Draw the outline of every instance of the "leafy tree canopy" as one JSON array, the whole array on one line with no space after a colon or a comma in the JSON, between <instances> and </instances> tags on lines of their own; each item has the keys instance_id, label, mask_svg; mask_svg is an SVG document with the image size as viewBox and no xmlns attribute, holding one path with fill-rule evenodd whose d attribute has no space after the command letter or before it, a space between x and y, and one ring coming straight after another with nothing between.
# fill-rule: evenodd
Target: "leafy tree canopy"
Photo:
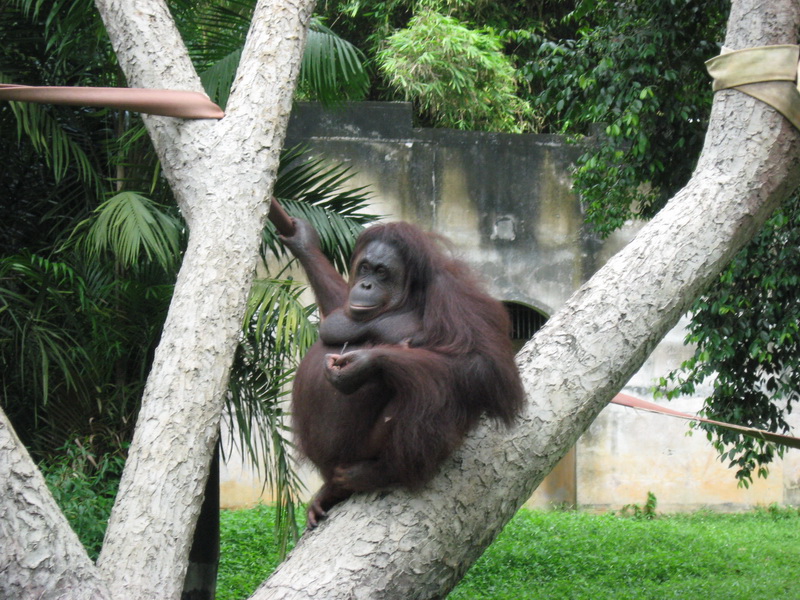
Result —
<instances>
[{"instance_id":1,"label":"leafy tree canopy","mask_svg":"<svg viewBox=\"0 0 800 600\"><path fill-rule=\"evenodd\" d=\"M664 4L635 0L518 1L452 0L388 0L381 2L339 1L320 6L326 20L344 37L365 51L374 67L370 98L415 101L422 123L458 128L563 133L588 142L586 151L577 164L576 184L587 205L587 220L605 236L633 217L649 218L688 180L705 133L711 102L710 83L702 63L719 52L729 1L670 0ZM496 116L469 120L455 116L469 114Z\"/></svg>"},{"instance_id":2,"label":"leafy tree canopy","mask_svg":"<svg viewBox=\"0 0 800 600\"><path fill-rule=\"evenodd\" d=\"M533 115L530 104L516 95L517 75L510 58L502 53L500 39L490 33L470 29L453 17L427 9L419 12L410 20L407 28L399 30L386 39L384 48L376 56L381 72L391 87L401 93L406 100L414 101L422 114L439 125L459 129L487 129L520 133L525 130Z\"/></svg>"}]
</instances>

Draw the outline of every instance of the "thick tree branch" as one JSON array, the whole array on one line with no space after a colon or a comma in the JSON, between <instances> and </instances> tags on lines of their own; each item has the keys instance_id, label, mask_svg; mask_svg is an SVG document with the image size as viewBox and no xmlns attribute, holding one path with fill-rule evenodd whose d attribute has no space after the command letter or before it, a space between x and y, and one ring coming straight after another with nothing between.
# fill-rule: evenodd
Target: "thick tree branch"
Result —
<instances>
[{"instance_id":1,"label":"thick tree branch","mask_svg":"<svg viewBox=\"0 0 800 600\"><path fill-rule=\"evenodd\" d=\"M205 92L165 2L161 0L94 0L98 9L128 83L128 87L155 88ZM179 169L182 164L198 164L204 157L208 144L219 135L220 123L208 120L189 120L143 115L144 121L185 218L191 225L194 206L199 199L205 197L204 178L196 178L192 169ZM205 141L198 148L197 140Z\"/></svg>"},{"instance_id":2,"label":"thick tree branch","mask_svg":"<svg viewBox=\"0 0 800 600\"><path fill-rule=\"evenodd\" d=\"M190 226L189 241L162 336L147 383L131 449L98 564L115 598L178 598L183 583L187 557L218 432L219 419L273 185L311 9L311 1L259 1L230 107L222 121L187 121L149 116L146 121L170 185ZM198 81L163 1L158 0L97 0L128 82L138 85L195 89Z\"/></svg>"},{"instance_id":3,"label":"thick tree branch","mask_svg":"<svg viewBox=\"0 0 800 600\"><path fill-rule=\"evenodd\" d=\"M633 241L581 288L520 353L518 360L530 399L527 411L514 431L504 432L485 426L476 431L428 489L417 495L402 490L357 498L337 508L321 528L306 534L290 557L252 597L257 598L350 598L354 597L423 599L443 597L517 509L635 371L700 292L751 237L781 200L797 186L800 172L800 135L774 110L742 94L724 91L716 97L701 162L690 182ZM731 47L795 42L800 21L800 8L795 0L768 2L740 0L733 5L726 44Z\"/></svg>"}]
</instances>

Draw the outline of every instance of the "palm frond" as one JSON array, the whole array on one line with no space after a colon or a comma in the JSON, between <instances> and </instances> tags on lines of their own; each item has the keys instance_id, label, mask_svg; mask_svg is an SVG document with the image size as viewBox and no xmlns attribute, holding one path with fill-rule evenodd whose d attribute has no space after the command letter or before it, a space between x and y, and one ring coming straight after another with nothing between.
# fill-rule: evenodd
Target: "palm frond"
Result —
<instances>
[{"instance_id":1,"label":"palm frond","mask_svg":"<svg viewBox=\"0 0 800 600\"><path fill-rule=\"evenodd\" d=\"M279 516L276 523L278 536L284 549L290 535L296 535L294 510L303 489L302 484L297 474L289 427L285 420L285 397L298 359L316 339L316 328L311 319L314 307L301 305L299 298L302 289L292 280L266 280L257 281L250 296L244 322L243 337L236 352L230 380L226 414L230 430L237 432L236 438L231 438L231 443L237 446L250 463L256 466L264 479L264 486L272 489Z\"/></svg>"},{"instance_id":2,"label":"palm frond","mask_svg":"<svg viewBox=\"0 0 800 600\"><path fill-rule=\"evenodd\" d=\"M212 64L204 71L199 75L204 88L208 96L223 109L226 107L227 102L236 73L241 56L242 49L240 48L233 51L216 62Z\"/></svg>"},{"instance_id":3,"label":"palm frond","mask_svg":"<svg viewBox=\"0 0 800 600\"><path fill-rule=\"evenodd\" d=\"M191 58L201 65L217 62L225 56L242 49L247 35L255 6L255 0L229 0L224 3L211 3L200 10L192 19L197 35L188 44Z\"/></svg>"},{"instance_id":4,"label":"palm frond","mask_svg":"<svg viewBox=\"0 0 800 600\"><path fill-rule=\"evenodd\" d=\"M100 53L107 56L110 44L104 27L92 0L7 0L0 12L17 11L31 22L41 23L43 27L44 47L47 58L47 70L60 76L70 77L70 85L79 85L89 71L76 72L74 65L77 57L83 55L89 60L96 56L97 47L106 46ZM105 76L110 79L107 84L112 84L117 74L113 69L108 69Z\"/></svg>"},{"instance_id":5,"label":"palm frond","mask_svg":"<svg viewBox=\"0 0 800 600\"><path fill-rule=\"evenodd\" d=\"M172 0L173 11L193 62L199 74L205 90L211 99L224 109L228 99L238 66L255 4L255 0L232 0L223 4L210 3L197 7L197 3L185 0Z\"/></svg>"},{"instance_id":6,"label":"palm frond","mask_svg":"<svg viewBox=\"0 0 800 600\"><path fill-rule=\"evenodd\" d=\"M301 85L308 89L314 97L324 104L330 105L346 100L359 100L364 98L369 89L369 77L365 67L366 58L360 50L325 26L318 18L312 18L309 27L305 51L302 60L300 76Z\"/></svg>"},{"instance_id":7,"label":"palm frond","mask_svg":"<svg viewBox=\"0 0 800 600\"><path fill-rule=\"evenodd\" d=\"M296 360L304 354L317 338L316 325L310 320L314 310L314 306L304 306L298 298L304 289L292 280L257 279L252 287L244 320L257 343L261 344L265 337L272 336L272 344L276 352Z\"/></svg>"},{"instance_id":8,"label":"palm frond","mask_svg":"<svg viewBox=\"0 0 800 600\"><path fill-rule=\"evenodd\" d=\"M51 107L30 103L10 102L9 104L17 120L18 137L27 136L37 153L44 157L46 164L51 170L56 181L61 181L70 169L76 169L80 179L91 186L99 195L104 187L102 176L97 172L93 163L82 148L62 126L52 114Z\"/></svg>"},{"instance_id":9,"label":"palm frond","mask_svg":"<svg viewBox=\"0 0 800 600\"><path fill-rule=\"evenodd\" d=\"M96 256L109 250L124 268L130 268L138 265L143 257L148 261L156 261L164 270L171 271L176 267L180 257L181 238L184 227L182 221L148 198L135 192L125 191L115 195L104 202L96 209L90 218L78 225L76 233L90 254ZM85 237L80 235L86 227Z\"/></svg>"},{"instance_id":10,"label":"palm frond","mask_svg":"<svg viewBox=\"0 0 800 600\"><path fill-rule=\"evenodd\" d=\"M69 265L30 254L0 257L0 363L4 367L4 376L26 382L26 386L34 390L32 397L40 399L43 406L57 389L84 393L85 373L92 368L91 361L81 345L73 336L69 325L76 311L81 308L83 282ZM6 371L13 364L14 372Z\"/></svg>"},{"instance_id":11,"label":"palm frond","mask_svg":"<svg viewBox=\"0 0 800 600\"><path fill-rule=\"evenodd\" d=\"M347 272L356 239L364 227L361 221L340 214L329 206L320 204L316 205L311 205L301 201L286 201L286 210L290 215L303 218L311 223L317 231L320 237L322 250L340 272Z\"/></svg>"},{"instance_id":12,"label":"palm frond","mask_svg":"<svg viewBox=\"0 0 800 600\"><path fill-rule=\"evenodd\" d=\"M365 223L373 218L362 212L370 199L366 186L349 189L345 187L354 175L351 168L339 163L333 163L321 157L314 158L307 147L300 145L283 151L281 155L278 177L275 184L274 195L282 199L301 199L307 203L324 206Z\"/></svg>"},{"instance_id":13,"label":"palm frond","mask_svg":"<svg viewBox=\"0 0 800 600\"><path fill-rule=\"evenodd\" d=\"M307 148L299 146L283 152L274 191L290 215L308 220L319 233L323 251L340 271L346 271L355 239L365 225L374 220L375 216L365 212L370 197L365 186L346 189L346 185L354 175L348 166L328 162L321 158L309 158ZM286 253L285 248L278 240L273 228L268 226L264 232L262 247L262 257L269 253L282 258Z\"/></svg>"},{"instance_id":14,"label":"palm frond","mask_svg":"<svg viewBox=\"0 0 800 600\"><path fill-rule=\"evenodd\" d=\"M222 3L207 2L199 4L190 0L171 0L170 4L179 29L186 44L190 56L198 72L205 71L231 54L240 53L244 44L256 2L252 0L232 0Z\"/></svg>"},{"instance_id":15,"label":"palm frond","mask_svg":"<svg viewBox=\"0 0 800 600\"><path fill-rule=\"evenodd\" d=\"M224 108L238 65L255 4L254 0L233 0L220 5L202 7L198 14L191 15L191 9L184 0L173 0L183 18L178 18L192 60L201 76L205 90L214 101ZM347 100L362 100L369 88L369 77L365 67L366 59L363 53L349 42L338 36L317 18L312 18L309 27L306 46L300 70L300 87L316 99L327 105L332 105Z\"/></svg>"}]
</instances>

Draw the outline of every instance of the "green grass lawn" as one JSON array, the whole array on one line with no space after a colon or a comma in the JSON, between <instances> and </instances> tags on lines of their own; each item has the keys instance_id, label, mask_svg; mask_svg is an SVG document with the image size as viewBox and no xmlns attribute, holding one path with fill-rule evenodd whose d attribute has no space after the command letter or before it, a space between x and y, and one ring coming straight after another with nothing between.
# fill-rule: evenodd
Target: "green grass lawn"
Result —
<instances>
[{"instance_id":1,"label":"green grass lawn","mask_svg":"<svg viewBox=\"0 0 800 600\"><path fill-rule=\"evenodd\" d=\"M766 509L744 514L719 514L707 512L646 519L572 512L520 511L448 598L452 600L523 600L527 598L562 600L686 599L691 600L800 600L800 512L796 509ZM251 510L222 512L222 550L217 597L221 600L245 599L278 563L272 532L272 508L261 507Z\"/></svg>"}]
</instances>

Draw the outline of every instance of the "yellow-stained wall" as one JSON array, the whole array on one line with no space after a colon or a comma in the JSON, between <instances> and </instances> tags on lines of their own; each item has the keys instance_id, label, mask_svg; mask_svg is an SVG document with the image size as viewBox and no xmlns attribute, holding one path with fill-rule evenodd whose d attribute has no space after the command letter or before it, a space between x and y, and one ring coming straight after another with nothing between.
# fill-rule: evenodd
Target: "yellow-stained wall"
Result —
<instances>
[{"instance_id":1,"label":"yellow-stained wall","mask_svg":"<svg viewBox=\"0 0 800 600\"><path fill-rule=\"evenodd\" d=\"M353 167L352 187L368 185L374 192L373 211L389 220L406 219L448 236L457 252L478 271L496 298L526 304L551 315L570 294L636 233L633 225L603 241L583 230L581 207L571 188L569 166L579 150L554 136L508 135L412 129L409 106L396 104L372 106L362 104L339 113L320 112L315 106L302 105L294 114L287 145L304 142L315 152ZM628 504L644 504L650 491L657 497L659 510L671 512L699 509L736 510L775 503L800 504L800 451L792 450L772 467L769 479L757 481L748 489L738 487L733 472L720 462L701 431L690 437L686 421L609 405L529 500L528 507L576 506L599 510L617 510ZM681 343L685 334L682 323L667 336L623 391L652 401L650 389L656 379L678 366L690 353ZM228 507L249 506L262 499L260 478L233 456L221 472L222 505ZM692 414L703 404L700 397L675 400L669 406ZM319 485L312 469L304 470L310 492Z\"/></svg>"}]
</instances>

